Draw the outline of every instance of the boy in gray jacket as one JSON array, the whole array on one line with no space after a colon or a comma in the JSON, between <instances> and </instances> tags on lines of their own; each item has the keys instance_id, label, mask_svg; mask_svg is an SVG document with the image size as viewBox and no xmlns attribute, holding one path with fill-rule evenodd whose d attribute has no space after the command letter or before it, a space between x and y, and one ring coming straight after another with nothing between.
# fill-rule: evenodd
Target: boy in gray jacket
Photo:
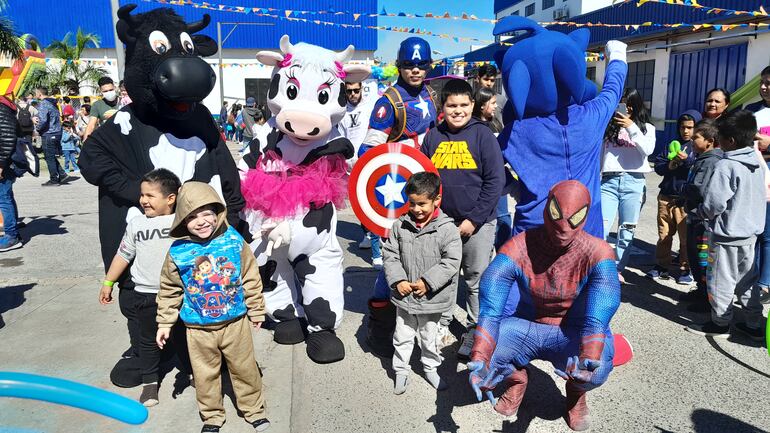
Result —
<instances>
[{"instance_id":1,"label":"boy in gray jacket","mask_svg":"<svg viewBox=\"0 0 770 433\"><path fill-rule=\"evenodd\" d=\"M704 193L703 200L696 212L701 218L709 220L712 239L708 260L707 277L707 287L711 309L711 321L686 330L701 335L725 338L729 335L729 325L733 315L732 308L733 296L737 295L746 313L746 323L736 323L735 328L754 340L761 341L765 334L760 328L762 317L762 308L759 300L758 273L754 263L756 237L763 232L765 217L765 184L764 173L752 146L757 127L752 112L741 110L721 116L716 122L719 143L724 152L724 158L715 164L714 172Z\"/></svg>"},{"instance_id":2,"label":"boy in gray jacket","mask_svg":"<svg viewBox=\"0 0 770 433\"><path fill-rule=\"evenodd\" d=\"M442 360L436 342L437 327L442 314L454 306L457 290L459 269L462 256L462 241L453 220L439 209L441 181L435 173L423 172L412 175L406 184L405 191L408 198L409 212L395 222L388 238L383 245L384 270L388 284L391 288L391 299L396 308L396 324L393 340L395 351L392 363L396 375L394 393L404 394L408 383L409 365L416 335L420 345L425 377L436 390L444 390L446 386L436 371Z\"/></svg>"}]
</instances>

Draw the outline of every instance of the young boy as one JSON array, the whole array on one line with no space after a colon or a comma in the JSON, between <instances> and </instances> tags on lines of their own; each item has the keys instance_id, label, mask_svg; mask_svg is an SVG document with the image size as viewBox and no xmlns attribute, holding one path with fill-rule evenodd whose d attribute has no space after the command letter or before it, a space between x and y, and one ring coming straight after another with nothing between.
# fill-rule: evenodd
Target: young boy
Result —
<instances>
[{"instance_id":1,"label":"young boy","mask_svg":"<svg viewBox=\"0 0 770 433\"><path fill-rule=\"evenodd\" d=\"M693 131L693 148L697 157L689 172L688 179L684 187L685 209L687 213L687 237L690 241L687 245L687 258L697 286L695 290L681 296L680 300L687 302L696 302L687 309L694 312L703 312L710 311L706 288L706 268L710 233L708 229L708 221L697 215L696 211L703 201L706 189L713 174L716 163L723 158L723 151L717 147L718 131L712 119L706 119L697 123Z\"/></svg>"},{"instance_id":2,"label":"young boy","mask_svg":"<svg viewBox=\"0 0 770 433\"><path fill-rule=\"evenodd\" d=\"M420 150L429 157L438 171L444 185L441 208L457 225L463 242L461 267L467 288L466 304L468 332L464 335L457 355L467 359L473 346L473 336L479 309L479 298L478 291L481 275L491 261L496 227L496 207L505 183L504 163L499 145L494 135L486 125L472 118L473 96L471 85L462 79L451 79L445 84L441 93L442 108L444 117L443 123L427 132ZM439 330L439 345L445 345L448 341L448 327L452 319L451 307L443 316Z\"/></svg>"},{"instance_id":3,"label":"young boy","mask_svg":"<svg viewBox=\"0 0 770 433\"><path fill-rule=\"evenodd\" d=\"M395 374L394 394L404 394L408 383L409 365L416 335L419 342L422 354L421 359L426 379L436 390L444 390L446 386L437 373L441 358L436 342L437 327L442 314L453 306L456 298L459 268L462 255L462 243L454 221L439 209L441 183L436 173L420 172L411 176L405 187L410 211L395 222L389 237L383 244L384 266L387 282L392 289L391 300L396 307L396 324L393 340L395 351L392 363Z\"/></svg>"},{"instance_id":4,"label":"young boy","mask_svg":"<svg viewBox=\"0 0 770 433\"><path fill-rule=\"evenodd\" d=\"M712 243L708 257L710 266L707 270L707 288L711 305L711 321L697 327L685 328L691 332L702 335L726 338L729 333L729 325L733 315L732 308L733 297L737 294L746 316L746 323L735 323L735 328L757 342L764 338L764 330L760 329L762 317L762 308L759 301L758 272L754 263L756 237L764 231L765 211L765 185L764 174L752 146L757 129L754 115L745 109L721 116L716 122L720 146L724 152L724 158L716 163L713 175L705 191L703 202L697 209L698 215L709 220L712 234Z\"/></svg>"},{"instance_id":5,"label":"young boy","mask_svg":"<svg viewBox=\"0 0 770 433\"><path fill-rule=\"evenodd\" d=\"M78 135L73 132L73 123L69 121L62 122L62 130L61 146L64 159L64 169L66 173L75 172L79 172L79 168L76 162L76 157L79 153L79 149L78 145L79 139ZM72 166L72 170L70 170L70 163Z\"/></svg>"},{"instance_id":6,"label":"young boy","mask_svg":"<svg viewBox=\"0 0 770 433\"><path fill-rule=\"evenodd\" d=\"M157 309L156 297L160 286L161 266L172 242L169 233L173 220L177 193L181 185L177 176L169 170L160 168L149 172L142 178L139 201L144 211L143 215L137 216L130 220L118 250L106 274L99 296L99 302L104 305L113 303L112 293L114 284L130 265L131 269L131 278L135 285L132 302L140 329L139 356L139 366L143 388L139 401L146 406L158 405L158 371L161 355L161 351L155 343L157 328L155 317ZM177 352L186 352L186 347L180 346ZM184 363L187 358L186 353L180 353Z\"/></svg>"},{"instance_id":7,"label":"young boy","mask_svg":"<svg viewBox=\"0 0 770 433\"><path fill-rule=\"evenodd\" d=\"M181 188L178 199L177 209L170 235L177 239L171 246L163 266L160 289L157 298L157 344L162 348L169 337L172 327L179 317L187 327L187 341L196 389L196 394L200 415L204 425L201 432L219 432L225 420L221 379L222 357L226 361L238 407L246 419L258 432L266 430L270 424L265 415L261 376L254 355L249 323L258 330L264 320L265 310L261 279L253 253L246 242L226 221L226 209L214 188L202 182L187 182Z\"/></svg>"},{"instance_id":8,"label":"young boy","mask_svg":"<svg viewBox=\"0 0 770 433\"><path fill-rule=\"evenodd\" d=\"M678 233L680 244L678 284L689 284L693 281L688 264L687 256L686 215L681 194L690 169L695 160L695 155L692 144L692 135L695 124L701 117L697 111L689 110L680 116L678 120L679 140L674 141L655 158L655 172L663 177L659 187L657 224L659 237L656 247L656 266L646 274L650 278L668 279L670 266L672 261L671 249L674 235Z\"/></svg>"}]
</instances>

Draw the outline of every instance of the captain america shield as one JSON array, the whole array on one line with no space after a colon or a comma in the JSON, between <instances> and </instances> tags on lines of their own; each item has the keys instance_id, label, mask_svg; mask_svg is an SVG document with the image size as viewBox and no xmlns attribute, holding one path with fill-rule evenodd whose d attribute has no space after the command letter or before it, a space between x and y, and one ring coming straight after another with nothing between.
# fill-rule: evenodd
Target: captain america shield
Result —
<instances>
[{"instance_id":1,"label":"captain america shield","mask_svg":"<svg viewBox=\"0 0 770 433\"><path fill-rule=\"evenodd\" d=\"M348 188L351 206L355 214L367 230L382 237L387 237L395 220L408 211L408 200L404 190L407 181L412 174L427 171L439 174L429 158L412 146L400 143L386 143L375 147L365 152L356 162L350 175Z\"/></svg>"}]
</instances>

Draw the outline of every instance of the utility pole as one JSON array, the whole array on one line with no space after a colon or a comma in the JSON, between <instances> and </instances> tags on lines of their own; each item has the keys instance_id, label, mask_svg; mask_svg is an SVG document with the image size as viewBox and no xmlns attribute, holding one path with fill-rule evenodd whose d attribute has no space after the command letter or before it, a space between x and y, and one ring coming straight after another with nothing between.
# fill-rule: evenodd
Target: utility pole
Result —
<instances>
[{"instance_id":1,"label":"utility pole","mask_svg":"<svg viewBox=\"0 0 770 433\"><path fill-rule=\"evenodd\" d=\"M217 32L218 54L218 76L220 96L219 105L221 107L225 98L224 91L223 69L222 56L222 45L223 43L222 38L221 25L222 23L218 21L217 24Z\"/></svg>"},{"instance_id":2,"label":"utility pole","mask_svg":"<svg viewBox=\"0 0 770 433\"><path fill-rule=\"evenodd\" d=\"M110 0L111 11L112 21L112 27L115 44L117 62L118 76L119 80L123 80L125 61L125 54L123 44L120 40L117 33L116 26L118 18L117 15L118 10L120 7L119 0Z\"/></svg>"}]
</instances>

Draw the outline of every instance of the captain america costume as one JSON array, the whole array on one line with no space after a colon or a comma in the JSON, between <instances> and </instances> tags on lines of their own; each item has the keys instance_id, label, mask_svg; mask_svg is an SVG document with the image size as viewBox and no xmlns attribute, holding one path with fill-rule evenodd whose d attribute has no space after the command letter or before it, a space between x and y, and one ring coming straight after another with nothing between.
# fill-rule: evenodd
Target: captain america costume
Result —
<instances>
[{"instance_id":1,"label":"captain america costume","mask_svg":"<svg viewBox=\"0 0 770 433\"><path fill-rule=\"evenodd\" d=\"M605 383L613 367L613 336L608 325L620 305L620 289L613 251L607 243L583 231L590 206L590 196L586 187L574 180L560 182L551 189L544 212L545 226L519 233L505 244L483 275L480 288L480 313L469 367L471 384L480 399L484 390L495 405L495 410L506 415L515 414L526 390L527 378L526 367L532 359L542 359L551 362L559 375L567 380L567 423L573 430L588 429L588 411L584 393ZM496 403L491 395L491 390L504 381L511 385Z\"/></svg>"}]
</instances>

